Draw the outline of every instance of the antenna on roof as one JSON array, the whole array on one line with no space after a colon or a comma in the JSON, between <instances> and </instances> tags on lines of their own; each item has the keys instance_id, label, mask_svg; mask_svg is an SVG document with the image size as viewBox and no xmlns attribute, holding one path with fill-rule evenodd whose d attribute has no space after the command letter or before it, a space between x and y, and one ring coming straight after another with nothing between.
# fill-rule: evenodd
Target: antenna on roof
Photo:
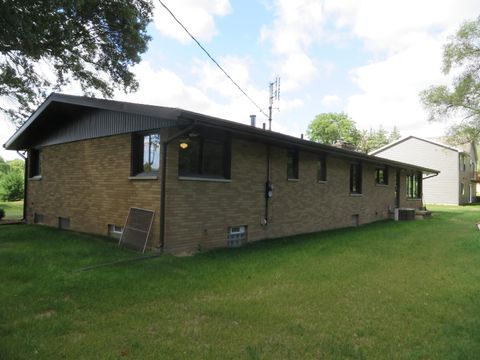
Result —
<instances>
[{"instance_id":1,"label":"antenna on roof","mask_svg":"<svg viewBox=\"0 0 480 360\"><path fill-rule=\"evenodd\" d=\"M269 119L268 117L269 123L269 130L271 130L272 116L272 110L274 101L279 101L280 99L280 77L276 76L275 81L269 83L270 96L269 99ZM279 109L278 106L277 109Z\"/></svg>"}]
</instances>

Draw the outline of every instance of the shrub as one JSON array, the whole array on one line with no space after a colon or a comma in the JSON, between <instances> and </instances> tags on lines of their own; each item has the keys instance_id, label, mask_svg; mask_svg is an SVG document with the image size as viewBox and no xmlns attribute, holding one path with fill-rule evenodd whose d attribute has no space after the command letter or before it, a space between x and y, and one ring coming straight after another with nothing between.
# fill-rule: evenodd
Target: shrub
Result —
<instances>
[{"instance_id":1,"label":"shrub","mask_svg":"<svg viewBox=\"0 0 480 360\"><path fill-rule=\"evenodd\" d=\"M0 220L1 220L5 217L5 213L4 209L0 208Z\"/></svg>"},{"instance_id":2,"label":"shrub","mask_svg":"<svg viewBox=\"0 0 480 360\"><path fill-rule=\"evenodd\" d=\"M4 201L15 201L23 199L24 183L24 179L22 173L15 171L11 171L0 178L0 199Z\"/></svg>"}]
</instances>

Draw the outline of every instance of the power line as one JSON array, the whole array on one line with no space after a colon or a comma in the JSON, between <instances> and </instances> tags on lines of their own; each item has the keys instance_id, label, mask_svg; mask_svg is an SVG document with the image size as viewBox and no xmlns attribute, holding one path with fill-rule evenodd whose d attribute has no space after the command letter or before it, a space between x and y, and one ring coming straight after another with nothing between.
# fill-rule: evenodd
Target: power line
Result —
<instances>
[{"instance_id":1,"label":"power line","mask_svg":"<svg viewBox=\"0 0 480 360\"><path fill-rule=\"evenodd\" d=\"M185 31L196 43L205 53L215 64L230 80L247 98L258 110L268 118L268 116L261 108L232 78L222 67L210 54L200 43L188 30L177 18L172 12L162 1L163 0L158 0L163 7L168 11L173 18Z\"/></svg>"}]
</instances>

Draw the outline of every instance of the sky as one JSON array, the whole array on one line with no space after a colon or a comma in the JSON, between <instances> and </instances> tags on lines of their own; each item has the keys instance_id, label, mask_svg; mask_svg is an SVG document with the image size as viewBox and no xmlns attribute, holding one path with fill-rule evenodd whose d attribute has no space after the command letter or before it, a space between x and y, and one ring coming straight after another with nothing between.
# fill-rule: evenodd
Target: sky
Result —
<instances>
[{"instance_id":1,"label":"sky","mask_svg":"<svg viewBox=\"0 0 480 360\"><path fill-rule=\"evenodd\" d=\"M328 112L346 112L356 123L358 128L367 130L381 126L390 131L396 125L402 136L430 137L443 135L446 123L428 123L427 113L419 101L419 92L433 85L447 84L450 79L441 72L442 49L444 45L464 21L473 19L480 15L480 2L475 0L207 0L162 0L176 16L264 112L268 114L269 96L269 83L280 77L280 100L274 104L272 130L300 137L317 114ZM250 124L250 114L256 114L258 127L268 118L240 92L189 37L158 2L155 0L154 18L148 29L152 40L140 63L132 69L140 85L139 90L132 94L116 93L114 99L170 107L177 107L243 123ZM4 143L16 129L4 116L0 121L0 144ZM7 159L16 158L16 153L0 148L0 156ZM79 87L74 84L64 89L65 93L81 95Z\"/></svg>"}]
</instances>

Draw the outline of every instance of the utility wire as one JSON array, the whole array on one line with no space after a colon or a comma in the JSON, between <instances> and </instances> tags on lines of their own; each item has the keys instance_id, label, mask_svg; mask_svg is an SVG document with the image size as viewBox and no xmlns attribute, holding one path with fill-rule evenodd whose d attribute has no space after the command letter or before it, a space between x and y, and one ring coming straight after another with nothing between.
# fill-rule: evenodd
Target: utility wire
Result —
<instances>
[{"instance_id":1,"label":"utility wire","mask_svg":"<svg viewBox=\"0 0 480 360\"><path fill-rule=\"evenodd\" d=\"M222 67L210 54L200 43L188 30L177 18L172 12L162 1L163 0L158 0L163 7L168 11L173 18L185 31L196 43L205 53L215 64L230 80L248 99L260 112L268 118L269 117L261 108L232 78Z\"/></svg>"}]
</instances>

